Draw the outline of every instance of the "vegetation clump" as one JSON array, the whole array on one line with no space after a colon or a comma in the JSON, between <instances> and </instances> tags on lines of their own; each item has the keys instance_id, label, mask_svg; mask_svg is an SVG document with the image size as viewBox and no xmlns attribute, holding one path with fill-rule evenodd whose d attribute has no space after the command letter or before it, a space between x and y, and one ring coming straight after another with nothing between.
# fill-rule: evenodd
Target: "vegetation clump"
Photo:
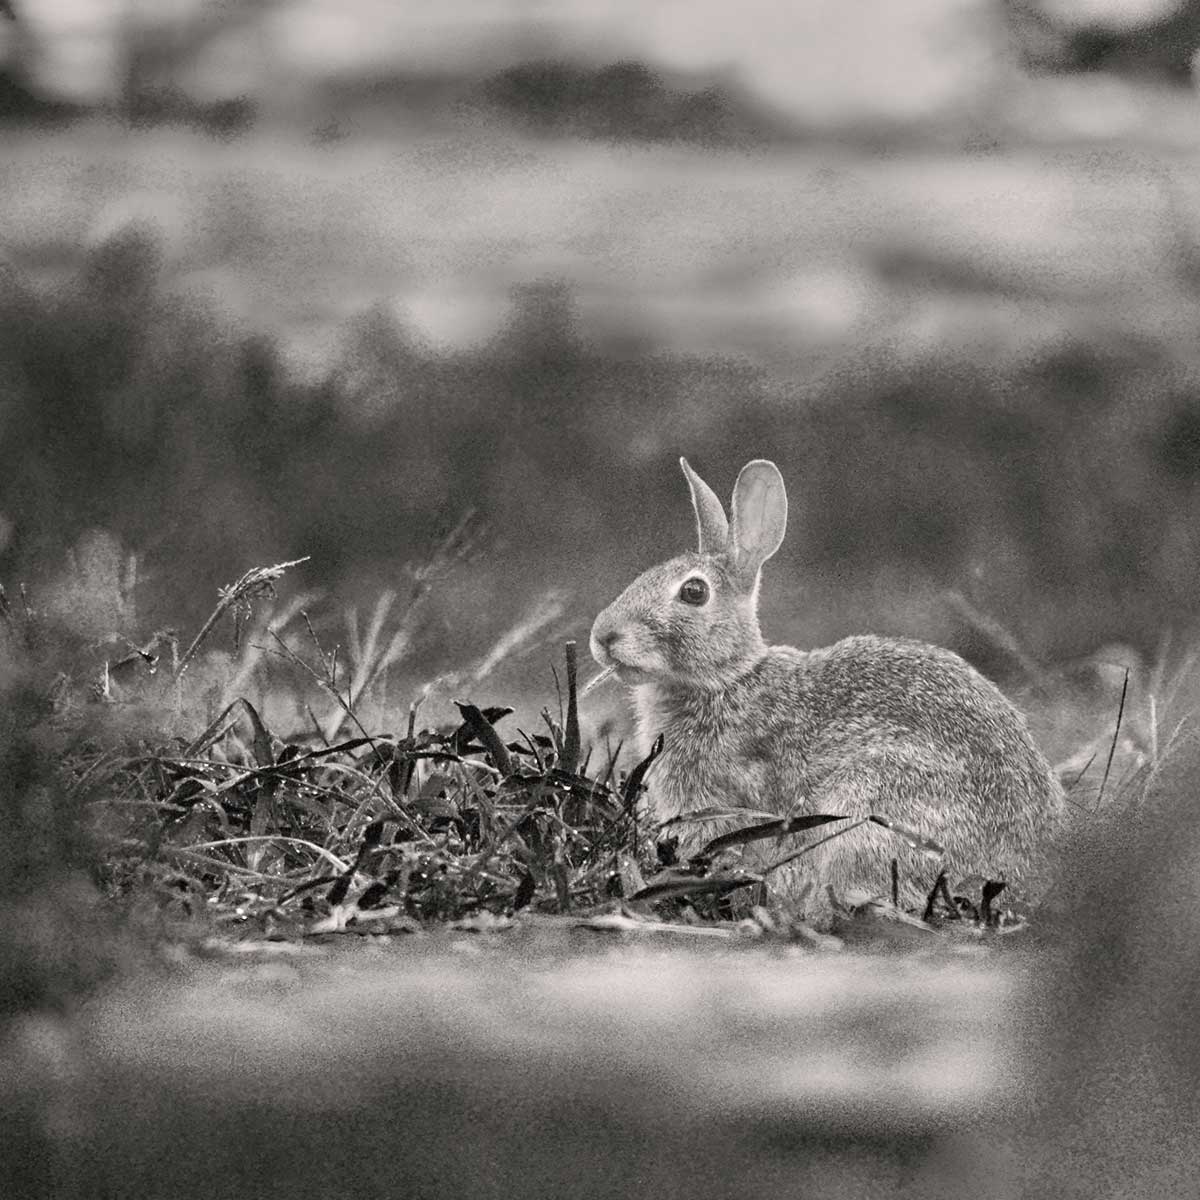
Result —
<instances>
[{"instance_id":1,"label":"vegetation clump","mask_svg":"<svg viewBox=\"0 0 1200 1200\"><path fill-rule=\"evenodd\" d=\"M824 947L841 944L803 922L804 899L783 911L766 903L771 872L857 824L835 813L695 812L655 826L641 798L661 745L639 760L581 718L575 643L568 641L556 712L543 708L537 729L513 728L513 708L456 700L451 719L420 724L424 697L410 705L401 731L386 728L386 709L372 708L369 695L408 648L429 582L461 548L461 527L420 572L408 607L396 615L388 597L362 630L353 621L350 650L327 646L304 608L275 600L275 584L295 562L249 571L222 592L215 610L184 650L175 631L160 631L142 645L71 647L76 669L92 651L93 665L75 673L45 652L55 632L25 596L3 607L8 649L42 661L27 670L26 696L36 696L29 727L53 729L52 784L65 799L67 821L85 834L92 882L109 900L168 924L224 939L407 932L443 925L491 932L528 918L584 924L596 929L786 938ZM1021 928L1022 908L1000 883L976 878L960 888L936 867L941 848L924 834L877 813L865 819L930 858L929 901L922 913L903 913L895 898L861 892L833 897L839 935L921 942L939 926L971 933ZM735 816L739 824L679 862L679 822L705 822ZM213 647L226 622L233 623L234 654ZM775 842L768 858L742 859L747 845ZM479 683L470 673L437 680L440 687Z\"/></svg>"}]
</instances>

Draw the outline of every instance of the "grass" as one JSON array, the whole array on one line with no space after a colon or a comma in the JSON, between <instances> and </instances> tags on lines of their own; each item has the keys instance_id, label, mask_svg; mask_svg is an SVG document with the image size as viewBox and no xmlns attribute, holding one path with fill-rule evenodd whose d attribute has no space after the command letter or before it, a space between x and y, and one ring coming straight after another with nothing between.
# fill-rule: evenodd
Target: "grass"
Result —
<instances>
[{"instance_id":1,"label":"grass","mask_svg":"<svg viewBox=\"0 0 1200 1200\"><path fill-rule=\"evenodd\" d=\"M804 901L764 906L771 872L854 826L835 814L786 818L741 810L694 812L683 821L733 821L735 826L680 863L676 821L654 826L641 799L659 747L637 762L604 724L582 720L575 642L568 642L555 704L542 709L538 727L513 727L511 707L455 700L452 719L421 723L430 687L421 690L396 728L397 705L379 704L380 681L412 650L422 606L471 551L473 522L467 518L414 573L407 601L385 594L366 621L348 621L348 643L331 645L318 632L303 594L282 600L275 592L298 562L252 569L220 593L216 607L187 644L171 629L142 640L98 643L70 637L24 593L1 606L5 648L25 672L30 727L15 746L53 728L55 753L37 766L63 795L67 839L85 837L91 882L122 912L141 911L180 935L213 934L223 939L299 939L328 933L413 931L435 925L495 931L527 918L566 919L599 929L781 939L824 948L836 943L804 923ZM834 898L838 934L864 944L920 943L937 929L967 935L1024 928L1030 906L998 885L976 881L970 894L931 870L926 911L907 915L886 897L859 890ZM1112 739L1071 772L1074 807L1091 816L1103 805L1136 803L1179 731L1156 732L1189 677L1185 668L1168 680L1162 662L1135 686L1150 723L1135 715L1125 671ZM473 686L545 622L536 617L508 631L477 665L434 681L445 694ZM937 859L938 844L878 812L867 820ZM743 849L769 839L776 851L749 870ZM1106 753L1098 795L1086 800L1098 753ZM34 834L19 828L14 838L31 854ZM44 878L78 860L65 853Z\"/></svg>"}]
</instances>

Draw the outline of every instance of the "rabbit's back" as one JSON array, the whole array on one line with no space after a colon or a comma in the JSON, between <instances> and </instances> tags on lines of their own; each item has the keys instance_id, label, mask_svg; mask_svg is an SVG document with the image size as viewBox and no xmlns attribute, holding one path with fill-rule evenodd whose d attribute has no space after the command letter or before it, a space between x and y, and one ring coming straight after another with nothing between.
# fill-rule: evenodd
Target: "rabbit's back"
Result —
<instances>
[{"instance_id":1,"label":"rabbit's back","mask_svg":"<svg viewBox=\"0 0 1200 1200\"><path fill-rule=\"evenodd\" d=\"M1026 721L996 685L952 651L913 640L859 635L806 654L784 647L772 649L766 661L765 696L774 722L782 729L788 728L787 708L771 702L772 697L793 698L805 717L798 730L809 744L809 757L843 759L869 746L879 748L905 741L926 748L944 762L960 764L966 782L985 790L996 785L997 778L1024 777L1035 790L1054 790L1046 761L1030 735Z\"/></svg>"}]
</instances>

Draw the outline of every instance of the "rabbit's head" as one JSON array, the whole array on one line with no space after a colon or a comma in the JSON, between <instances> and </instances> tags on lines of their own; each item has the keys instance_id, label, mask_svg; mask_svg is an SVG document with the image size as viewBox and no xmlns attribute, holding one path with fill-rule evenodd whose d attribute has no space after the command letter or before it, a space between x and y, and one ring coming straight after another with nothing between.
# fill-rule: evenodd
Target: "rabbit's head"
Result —
<instances>
[{"instance_id":1,"label":"rabbit's head","mask_svg":"<svg viewBox=\"0 0 1200 1200\"><path fill-rule=\"evenodd\" d=\"M762 564L776 552L784 536L787 512L786 494L781 474L773 462L754 459L741 470L734 489L730 518L712 489L681 459L697 520L699 551L683 554L644 572L596 618L591 632L590 647L596 662L613 669L625 683L652 683L709 689L719 688L752 666L765 651L757 619L757 597Z\"/></svg>"}]
</instances>

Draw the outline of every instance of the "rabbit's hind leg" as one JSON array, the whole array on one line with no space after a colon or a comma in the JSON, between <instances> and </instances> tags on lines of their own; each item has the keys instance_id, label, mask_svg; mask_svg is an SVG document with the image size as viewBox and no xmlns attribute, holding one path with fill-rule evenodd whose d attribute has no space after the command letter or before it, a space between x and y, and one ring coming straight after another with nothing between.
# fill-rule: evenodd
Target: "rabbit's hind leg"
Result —
<instances>
[{"instance_id":1,"label":"rabbit's hind leg","mask_svg":"<svg viewBox=\"0 0 1200 1200\"><path fill-rule=\"evenodd\" d=\"M955 840L953 830L947 828L946 796L963 785L958 773L937 758L914 753L911 747L871 747L825 775L804 807L806 811L845 817L845 824L822 827L806 835L812 850L775 874L789 876L772 883L773 890L794 896L807 878L823 897L831 887L839 899L864 891L881 898L893 898L893 864L896 860L900 907L920 908L935 882L942 862L928 847Z\"/></svg>"}]
</instances>

